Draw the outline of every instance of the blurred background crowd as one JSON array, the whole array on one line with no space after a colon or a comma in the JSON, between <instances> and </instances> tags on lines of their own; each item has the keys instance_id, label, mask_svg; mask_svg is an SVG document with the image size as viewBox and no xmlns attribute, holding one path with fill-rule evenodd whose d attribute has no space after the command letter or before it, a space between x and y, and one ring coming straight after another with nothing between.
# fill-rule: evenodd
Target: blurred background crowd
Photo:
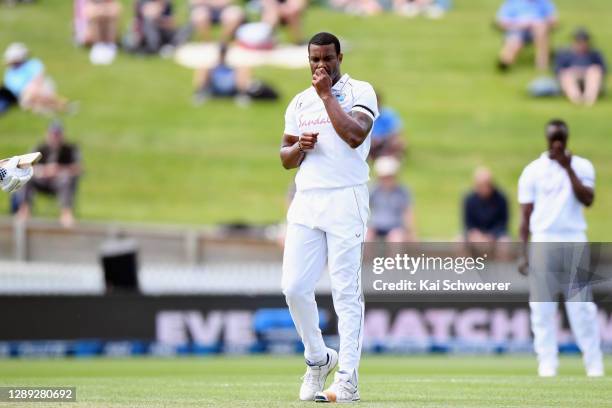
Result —
<instances>
[{"instance_id":1,"label":"blurred background crowd","mask_svg":"<svg viewBox=\"0 0 612 408\"><path fill-rule=\"evenodd\" d=\"M504 244L518 239L517 182L523 168L545 150L544 125L553 117L568 121L572 152L592 161L597 173L597 200L587 212L590 241L610 241L612 180L609 80L605 58L612 53L609 0L255 0L0 0L0 50L3 60L0 93L0 151L5 158L32 150L44 152L31 183L0 204L0 316L11 328L0 335L0 356L120 354L297 350L297 338L280 289L283 224L295 172L283 170L278 159L285 108L292 97L311 84L305 43L315 32L328 31L339 35L344 53L342 72L374 84L381 114L372 130L369 241L419 243L446 257L448 250L435 243L482 243L512 250ZM500 306L484 295L461 305L423 303L410 305L376 303L366 311L365 340L370 351L459 350L494 352L530 350L529 314L525 301ZM321 297L321 326L327 335L334 335L334 315L328 298ZM515 264L504 259L500 271L527 295ZM612 345L610 310L606 307L601 336ZM325 273L317 293L330 294ZM131 297L112 296L123 289L133 292ZM66 344L46 343L49 339L70 340ZM437 326L449 331L440 341Z\"/></svg>"},{"instance_id":2,"label":"blurred background crowd","mask_svg":"<svg viewBox=\"0 0 612 408\"><path fill-rule=\"evenodd\" d=\"M119 53L134 54L136 58L170 58L193 69L193 105L199 106L212 100L232 98L238 107L245 108L258 100L274 101L280 99L279 82L269 75L265 81L255 79L254 74L275 65L273 59L297 60L296 67L306 71L306 41L310 32L304 28L304 19L311 9L330 9L332 14L345 13L355 16L348 25L366 30L370 20L380 19L382 14L395 14L403 18L422 16L431 19L452 18L455 7L461 9L463 3L444 0L352 0L310 5L307 0L251 0L245 3L232 0L139 0L131 1L105 0L73 0L71 26L72 37L63 40L82 49L78 55L94 65L111 65ZM573 104L591 107L605 94L607 69L604 54L594 46L595 37L588 27L571 27L571 42L561 47L555 47L553 39L564 22L562 11L553 0L505 0L498 2L489 22L500 32L498 55L483 55L482 63L498 70L500 75L511 75L517 65L530 66L528 58L533 58L533 69L527 91L532 98L563 96ZM58 83L53 79L57 73L15 33L3 38L5 68L0 96L0 115L9 116L13 106L51 120L45 141L35 148L44 152L44 160L37 168L35 180L28 188L11 198L10 209L20 219L29 219L35 192L56 196L59 203L61 225L72 228L75 223L74 207L82 165L78 146L64 139L66 130L61 122L82 114L80 100L60 92L69 80L84 74L80 69ZM386 98L410 98L410 88L399 89L374 76L370 80L385 86L377 90L381 115L374 125L370 158L374 174L371 191L371 240L414 241L420 237L414 203L420 198L401 180L402 166L419 153L410 141L403 122L417 114L398 110ZM481 163L473 163L473 186L463 199L457 198L461 222L460 239L479 242L511 239L510 208L504 186L497 185L491 170ZM46 1L6 1L2 14L9 15L21 7L36 9ZM348 35L344 39L348 59L361 52ZM86 109L102 108L92 99ZM156 79L151 77L148 86L156 88ZM420 40L397 37L396 42ZM276 103L275 111L281 112L282 103ZM530 131L537 134L543 122ZM42 37L36 47L45 46ZM138 75L147 75L145 66ZM248 133L248 124L239 131Z\"/></svg>"}]
</instances>

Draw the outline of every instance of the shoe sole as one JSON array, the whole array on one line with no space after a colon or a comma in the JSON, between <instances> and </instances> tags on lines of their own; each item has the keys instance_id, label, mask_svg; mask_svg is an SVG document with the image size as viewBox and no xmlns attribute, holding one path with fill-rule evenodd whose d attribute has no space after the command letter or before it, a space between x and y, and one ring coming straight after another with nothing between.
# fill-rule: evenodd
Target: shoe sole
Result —
<instances>
[{"instance_id":1,"label":"shoe sole","mask_svg":"<svg viewBox=\"0 0 612 408\"><path fill-rule=\"evenodd\" d=\"M350 401L331 401L324 395L315 395L315 397L314 401L318 403L348 403L359 402L361 398L357 397L356 397Z\"/></svg>"}]
</instances>

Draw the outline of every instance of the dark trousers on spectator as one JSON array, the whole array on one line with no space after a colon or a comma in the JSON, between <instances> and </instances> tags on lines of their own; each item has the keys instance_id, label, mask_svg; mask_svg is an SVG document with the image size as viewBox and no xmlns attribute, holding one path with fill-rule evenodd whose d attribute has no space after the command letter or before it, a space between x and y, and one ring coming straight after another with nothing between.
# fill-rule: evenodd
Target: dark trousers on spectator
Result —
<instances>
[{"instance_id":1,"label":"dark trousers on spectator","mask_svg":"<svg viewBox=\"0 0 612 408\"><path fill-rule=\"evenodd\" d=\"M66 209L72 209L74 205L74 200L78 181L78 177L63 175L53 178L38 179L34 178L28 183L26 185L23 190L22 202L24 201L31 206L33 202L34 195L37 191L48 195L53 195L57 197L61 208Z\"/></svg>"},{"instance_id":2,"label":"dark trousers on spectator","mask_svg":"<svg viewBox=\"0 0 612 408\"><path fill-rule=\"evenodd\" d=\"M143 41L145 50L150 53L154 53L159 51L163 45L172 44L174 35L173 31L162 28L157 20L149 19L144 19L142 27L143 35Z\"/></svg>"}]
</instances>

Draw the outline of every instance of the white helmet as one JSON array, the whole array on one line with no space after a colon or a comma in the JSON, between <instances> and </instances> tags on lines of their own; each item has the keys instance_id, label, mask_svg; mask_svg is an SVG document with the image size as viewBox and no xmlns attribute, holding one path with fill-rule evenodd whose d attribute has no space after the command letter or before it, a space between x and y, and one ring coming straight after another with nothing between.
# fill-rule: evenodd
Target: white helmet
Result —
<instances>
[{"instance_id":1,"label":"white helmet","mask_svg":"<svg viewBox=\"0 0 612 408\"><path fill-rule=\"evenodd\" d=\"M5 64L12 64L18 62L24 61L27 57L29 52L27 48L23 43L16 42L11 44L7 47L4 53L4 60Z\"/></svg>"}]
</instances>

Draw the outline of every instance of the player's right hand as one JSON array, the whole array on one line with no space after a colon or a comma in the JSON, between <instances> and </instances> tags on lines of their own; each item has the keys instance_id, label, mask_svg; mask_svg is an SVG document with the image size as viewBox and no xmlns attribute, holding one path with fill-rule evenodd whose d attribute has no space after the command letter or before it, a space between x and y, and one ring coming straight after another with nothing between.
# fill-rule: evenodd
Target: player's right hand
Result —
<instances>
[{"instance_id":1,"label":"player's right hand","mask_svg":"<svg viewBox=\"0 0 612 408\"><path fill-rule=\"evenodd\" d=\"M11 193L18 190L30 180L33 174L33 168L29 167L26 169L21 169L17 167L19 161L19 157L12 157L2 169L3 175L0 185L3 191L6 192Z\"/></svg>"},{"instance_id":2,"label":"player's right hand","mask_svg":"<svg viewBox=\"0 0 612 408\"><path fill-rule=\"evenodd\" d=\"M318 133L314 133L308 132L307 133L303 133L299 138L299 142L298 142L301 149L306 151L314 149L316 142L317 144Z\"/></svg>"}]
</instances>

